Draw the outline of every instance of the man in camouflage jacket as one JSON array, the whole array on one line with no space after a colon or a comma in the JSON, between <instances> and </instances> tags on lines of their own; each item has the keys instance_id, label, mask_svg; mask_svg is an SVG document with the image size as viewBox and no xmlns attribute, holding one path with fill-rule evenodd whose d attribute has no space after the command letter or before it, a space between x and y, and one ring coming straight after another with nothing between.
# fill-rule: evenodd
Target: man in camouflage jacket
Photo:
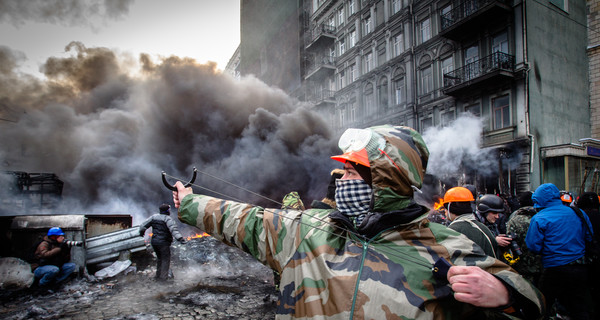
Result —
<instances>
[{"instance_id":1,"label":"man in camouflage jacket","mask_svg":"<svg viewBox=\"0 0 600 320\"><path fill-rule=\"evenodd\" d=\"M533 203L531 199L532 192L527 192L520 196L520 200L522 206L510 215L507 224L507 231L515 236L515 240L522 252L522 253L517 262L511 266L525 278L535 285L537 285L540 276L543 269L542 265L541 256L533 253L528 249L525 240L531 219L536 213L536 211L533 207Z\"/></svg>"},{"instance_id":2,"label":"man in camouflage jacket","mask_svg":"<svg viewBox=\"0 0 600 320\"><path fill-rule=\"evenodd\" d=\"M373 197L367 214L355 228L353 219L339 211L311 209L303 211L271 209L194 194L179 181L175 185L178 190L172 193L175 206L179 208L179 219L185 223L198 227L227 244L236 246L251 254L260 261L281 273L277 319L480 319L505 313L529 319L538 318L544 309L541 293L505 264L474 249L475 244L462 235L439 224L431 223L426 219L428 210L413 201L413 187L421 187L429 153L420 135L409 127L380 126L366 129L368 145L360 151L368 157ZM440 258L445 258L453 265L445 278L437 279L432 271L433 264ZM352 174L353 168L346 161L344 178ZM339 185L335 194L339 209L338 194L340 190Z\"/></svg>"}]
</instances>

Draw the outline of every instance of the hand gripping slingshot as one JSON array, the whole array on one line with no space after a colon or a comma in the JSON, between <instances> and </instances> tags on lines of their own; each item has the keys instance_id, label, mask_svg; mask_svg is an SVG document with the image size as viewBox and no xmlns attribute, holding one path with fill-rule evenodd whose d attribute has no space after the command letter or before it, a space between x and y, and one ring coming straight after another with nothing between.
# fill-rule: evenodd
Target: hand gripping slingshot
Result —
<instances>
[{"instance_id":1,"label":"hand gripping slingshot","mask_svg":"<svg viewBox=\"0 0 600 320\"><path fill-rule=\"evenodd\" d=\"M162 171L162 179L164 186L173 191L177 191L177 188L167 182L166 178L166 174L165 171ZM193 175L191 179L184 185L186 188L191 186L195 180L197 175L197 170L194 166L193 171Z\"/></svg>"}]
</instances>

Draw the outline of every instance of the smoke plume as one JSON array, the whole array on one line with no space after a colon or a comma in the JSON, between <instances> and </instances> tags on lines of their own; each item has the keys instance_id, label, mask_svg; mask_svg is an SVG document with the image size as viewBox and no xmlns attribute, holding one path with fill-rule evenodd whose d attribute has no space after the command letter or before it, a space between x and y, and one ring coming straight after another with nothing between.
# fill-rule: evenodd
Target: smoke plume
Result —
<instances>
[{"instance_id":1,"label":"smoke plume","mask_svg":"<svg viewBox=\"0 0 600 320\"><path fill-rule=\"evenodd\" d=\"M34 21L35 22L56 24L67 26L89 26L95 29L95 20L117 20L125 16L128 12L133 0L88 0L84 1L74 0L30 0L26 1L16 0L0 0L0 21L7 21L17 27L21 26L28 22Z\"/></svg>"},{"instance_id":2,"label":"smoke plume","mask_svg":"<svg viewBox=\"0 0 600 320\"><path fill-rule=\"evenodd\" d=\"M324 197L330 171L337 163L328 157L338 151L327 122L309 106L294 100L278 89L270 87L253 77L237 79L216 70L216 64L200 64L189 58L170 57L156 63L145 55L140 56L141 74L131 75L128 57L123 57L106 48L87 48L81 43L73 42L66 47L77 54L68 58L49 58L42 68L47 79L43 80L15 73L20 56L6 47L0 48L1 73L0 86L0 142L3 147L0 154L4 170L34 172L52 172L65 182L60 213L129 213L134 215L134 222L156 211L161 202L171 203L171 192L162 185L161 170L167 171L171 184L177 179L190 180L193 167L241 187L234 187L203 174L199 174L196 184L222 193L232 198L275 207L277 203L267 202L264 197L279 201L289 191L298 191L304 200ZM195 187L196 192L212 194L206 190Z\"/></svg>"},{"instance_id":3,"label":"smoke plume","mask_svg":"<svg viewBox=\"0 0 600 320\"><path fill-rule=\"evenodd\" d=\"M446 127L430 127L424 132L423 137L430 151L430 157L427 168L427 173L442 178L447 176L460 174L461 168L465 168L475 169L479 174L488 175L495 169L494 165L496 161L488 149L481 149L483 127L482 118L476 117L469 113L463 113Z\"/></svg>"}]
</instances>

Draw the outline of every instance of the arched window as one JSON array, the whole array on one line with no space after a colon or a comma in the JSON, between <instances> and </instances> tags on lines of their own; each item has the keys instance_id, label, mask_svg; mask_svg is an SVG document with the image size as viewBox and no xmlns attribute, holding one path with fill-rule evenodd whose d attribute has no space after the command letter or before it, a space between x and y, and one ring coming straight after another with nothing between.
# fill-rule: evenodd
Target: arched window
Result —
<instances>
[{"instance_id":1,"label":"arched window","mask_svg":"<svg viewBox=\"0 0 600 320\"><path fill-rule=\"evenodd\" d=\"M375 107L373 84L369 83L365 86L364 95L365 117L367 118L371 117L375 115Z\"/></svg>"},{"instance_id":2,"label":"arched window","mask_svg":"<svg viewBox=\"0 0 600 320\"><path fill-rule=\"evenodd\" d=\"M407 103L406 102L406 91L405 74L405 70L402 68L398 68L394 73L393 81L394 85L394 92L395 104L399 105Z\"/></svg>"},{"instance_id":3,"label":"arched window","mask_svg":"<svg viewBox=\"0 0 600 320\"><path fill-rule=\"evenodd\" d=\"M387 77L383 76L379 81L378 88L378 92L379 104L382 108L386 109L389 105L388 88L388 82Z\"/></svg>"}]
</instances>

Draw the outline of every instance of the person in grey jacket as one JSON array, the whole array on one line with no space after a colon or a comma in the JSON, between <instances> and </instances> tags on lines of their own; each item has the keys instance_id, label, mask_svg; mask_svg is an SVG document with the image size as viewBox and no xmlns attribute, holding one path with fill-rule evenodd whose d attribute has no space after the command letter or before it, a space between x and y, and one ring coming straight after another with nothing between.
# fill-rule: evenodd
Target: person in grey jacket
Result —
<instances>
[{"instance_id":1,"label":"person in grey jacket","mask_svg":"<svg viewBox=\"0 0 600 320\"><path fill-rule=\"evenodd\" d=\"M159 213L153 215L143 222L139 227L139 234L143 237L147 229L152 227L152 235L151 244L157 256L157 265L156 280L165 280L169 277L170 259L171 253L170 248L173 238L183 244L185 240L179 231L175 222L170 216L170 205L166 204L162 204L159 208Z\"/></svg>"}]
</instances>

